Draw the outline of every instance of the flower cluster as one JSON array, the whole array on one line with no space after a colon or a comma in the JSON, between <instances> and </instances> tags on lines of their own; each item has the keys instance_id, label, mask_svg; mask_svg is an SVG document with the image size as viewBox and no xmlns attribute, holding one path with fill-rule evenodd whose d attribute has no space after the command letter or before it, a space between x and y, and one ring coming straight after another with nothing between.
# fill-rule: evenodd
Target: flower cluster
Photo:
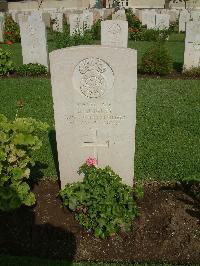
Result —
<instances>
[{"instance_id":1,"label":"flower cluster","mask_svg":"<svg viewBox=\"0 0 200 266\"><path fill-rule=\"evenodd\" d=\"M93 166L97 165L97 159L95 158L89 157L86 161L87 166Z\"/></svg>"}]
</instances>

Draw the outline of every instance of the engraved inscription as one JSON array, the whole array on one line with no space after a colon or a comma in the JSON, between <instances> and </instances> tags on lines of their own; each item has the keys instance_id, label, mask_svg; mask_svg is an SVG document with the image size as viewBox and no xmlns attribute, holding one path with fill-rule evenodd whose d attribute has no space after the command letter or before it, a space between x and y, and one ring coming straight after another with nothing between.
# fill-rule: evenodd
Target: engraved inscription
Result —
<instances>
[{"instance_id":1,"label":"engraved inscription","mask_svg":"<svg viewBox=\"0 0 200 266\"><path fill-rule=\"evenodd\" d=\"M76 90L77 90L84 96L91 99L95 98L99 98L103 96L106 92L108 90L112 89L114 81L114 74L112 69L106 62L99 58L87 58L79 62L79 63L75 68L73 76L73 83Z\"/></svg>"},{"instance_id":2,"label":"engraved inscription","mask_svg":"<svg viewBox=\"0 0 200 266\"><path fill-rule=\"evenodd\" d=\"M66 118L67 123L72 124L94 124L98 123L106 125L119 125L122 121L126 119L126 116L121 114L116 114L112 112L112 110L111 103L104 103L104 102L97 106L96 104L90 103L78 103L75 107L74 114L72 115L68 115Z\"/></svg>"}]
</instances>

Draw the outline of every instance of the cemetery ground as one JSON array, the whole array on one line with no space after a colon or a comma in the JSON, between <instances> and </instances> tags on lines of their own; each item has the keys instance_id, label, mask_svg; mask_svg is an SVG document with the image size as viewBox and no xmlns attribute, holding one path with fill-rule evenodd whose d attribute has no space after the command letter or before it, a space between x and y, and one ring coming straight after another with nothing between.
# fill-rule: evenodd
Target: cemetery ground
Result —
<instances>
[{"instance_id":1,"label":"cemetery ground","mask_svg":"<svg viewBox=\"0 0 200 266\"><path fill-rule=\"evenodd\" d=\"M9 119L14 119L16 114L21 117L33 117L49 124L50 128L44 139L42 149L35 154L36 165L33 170L32 177L37 181L33 188L37 198L37 204L31 208L23 207L11 213L0 213L0 250L4 255L0 260L0 265L66 265L65 262L38 260L42 259L107 262L117 262L121 263L142 262L154 263L158 262L199 264L200 260L199 245L200 247L199 203L178 181L188 177L199 178L200 168L200 140L199 136L200 80L195 80L148 78L143 77L138 80L135 173L135 178L144 184L144 197L138 201L140 215L133 223L133 228L131 232L103 240L97 239L79 225L71 212L61 206L61 201L57 196L59 189L59 184L56 180L58 173L57 157L53 113L53 108L50 79L46 77L28 78L10 77L0 79L0 96L3 100L0 106L0 113L5 114ZM167 44L173 56L175 64L182 64L183 60L184 45L182 35L174 35ZM3 46L12 51L13 61L17 64L22 64L20 43L9 46ZM142 54L151 43L147 42L130 42L129 47L138 49L139 62ZM78 266L89 265L87 262L68 264ZM49 49L53 51L53 43L49 43ZM9 255L22 256L21 258L9 257ZM34 259L25 258L26 256L38 258Z\"/></svg>"}]
</instances>

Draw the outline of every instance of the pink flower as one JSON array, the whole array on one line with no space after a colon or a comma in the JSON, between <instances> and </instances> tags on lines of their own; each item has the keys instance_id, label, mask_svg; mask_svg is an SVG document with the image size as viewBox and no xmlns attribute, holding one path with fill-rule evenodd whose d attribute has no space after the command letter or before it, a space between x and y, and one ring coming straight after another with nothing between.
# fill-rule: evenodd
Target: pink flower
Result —
<instances>
[{"instance_id":1,"label":"pink flower","mask_svg":"<svg viewBox=\"0 0 200 266\"><path fill-rule=\"evenodd\" d=\"M98 163L97 162L96 158L89 157L86 161L87 166L94 166Z\"/></svg>"}]
</instances>

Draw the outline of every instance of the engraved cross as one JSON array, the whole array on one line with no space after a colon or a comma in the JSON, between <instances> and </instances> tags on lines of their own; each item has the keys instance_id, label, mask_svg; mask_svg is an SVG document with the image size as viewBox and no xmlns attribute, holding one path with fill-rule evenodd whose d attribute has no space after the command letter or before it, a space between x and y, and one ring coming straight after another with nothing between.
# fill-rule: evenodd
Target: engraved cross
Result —
<instances>
[{"instance_id":1,"label":"engraved cross","mask_svg":"<svg viewBox=\"0 0 200 266\"><path fill-rule=\"evenodd\" d=\"M98 141L98 132L99 131L95 130L95 134L94 135L93 140L89 141L84 141L83 145L81 146L84 147L89 147L93 148L93 156L96 158L97 162L97 166L98 164L98 154L99 148L109 148L109 140L105 141Z\"/></svg>"}]
</instances>

